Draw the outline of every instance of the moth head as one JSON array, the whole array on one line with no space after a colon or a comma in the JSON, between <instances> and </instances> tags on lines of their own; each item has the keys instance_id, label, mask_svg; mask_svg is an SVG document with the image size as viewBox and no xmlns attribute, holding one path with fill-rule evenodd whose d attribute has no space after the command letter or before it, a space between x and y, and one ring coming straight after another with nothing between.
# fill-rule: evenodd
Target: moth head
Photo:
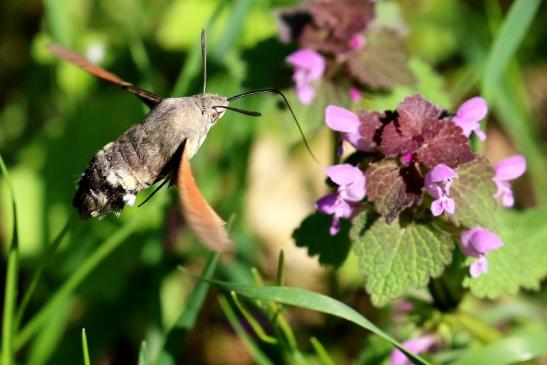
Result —
<instances>
[{"instance_id":1,"label":"moth head","mask_svg":"<svg viewBox=\"0 0 547 365\"><path fill-rule=\"evenodd\" d=\"M198 99L200 102L203 115L207 118L205 118L209 128L213 125L223 116L226 111L226 107L228 106L228 102L227 98L216 94L209 93L199 94Z\"/></svg>"}]
</instances>

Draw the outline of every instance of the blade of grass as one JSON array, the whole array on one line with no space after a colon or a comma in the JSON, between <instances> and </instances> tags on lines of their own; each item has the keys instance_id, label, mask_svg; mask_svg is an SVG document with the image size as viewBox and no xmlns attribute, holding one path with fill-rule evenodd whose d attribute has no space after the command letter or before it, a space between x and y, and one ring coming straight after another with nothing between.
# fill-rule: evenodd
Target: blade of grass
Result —
<instances>
[{"instance_id":1,"label":"blade of grass","mask_svg":"<svg viewBox=\"0 0 547 365\"><path fill-rule=\"evenodd\" d=\"M19 306L16 316L15 324L15 328L19 328L23 316L32 296L36 289L45 269L50 259L55 252L67 233L69 228L76 219L76 215L74 213L68 220L64 227L47 248L45 253L41 259L39 264L34 272L28 287Z\"/></svg>"},{"instance_id":2,"label":"blade of grass","mask_svg":"<svg viewBox=\"0 0 547 365\"><path fill-rule=\"evenodd\" d=\"M24 351L25 363L27 365L43 365L51 362L51 358L58 349L62 341L67 328L71 320L71 309L75 302L73 299L68 299L59 304L56 311L49 317L42 329Z\"/></svg>"},{"instance_id":3,"label":"blade of grass","mask_svg":"<svg viewBox=\"0 0 547 365\"><path fill-rule=\"evenodd\" d=\"M138 365L149 365L150 363L150 357L148 347L146 341L142 341L141 344L139 352Z\"/></svg>"},{"instance_id":4,"label":"blade of grass","mask_svg":"<svg viewBox=\"0 0 547 365\"><path fill-rule=\"evenodd\" d=\"M534 358L547 355L547 332L542 332L538 333L527 333L503 339L484 347L477 349L470 349L451 365L471 365L478 364L501 365L517 363L528 361Z\"/></svg>"},{"instance_id":5,"label":"blade of grass","mask_svg":"<svg viewBox=\"0 0 547 365\"><path fill-rule=\"evenodd\" d=\"M219 303L228 321L238 336L242 341L248 348L251 356L256 363L260 365L274 365L265 354L261 351L259 347L247 333L244 328L240 324L238 319L234 312L231 308L227 300L224 296L219 296Z\"/></svg>"},{"instance_id":6,"label":"blade of grass","mask_svg":"<svg viewBox=\"0 0 547 365\"><path fill-rule=\"evenodd\" d=\"M1 358L4 365L11 365L14 360L13 351L14 353L13 338L15 330L14 321L17 293L18 271L19 259L18 240L17 217L17 210L14 190L7 168L1 155L0 156L0 169L7 185L10 196L13 220L12 235L11 241L8 252L4 298L2 324Z\"/></svg>"},{"instance_id":7,"label":"blade of grass","mask_svg":"<svg viewBox=\"0 0 547 365\"><path fill-rule=\"evenodd\" d=\"M349 321L355 324L370 331L376 335L387 341L405 353L410 360L416 364L427 365L429 363L417 355L407 350L396 340L388 334L380 329L366 318L352 308L341 302L328 296L318 293L298 288L284 287L263 287L251 284L240 284L202 278L217 286L229 291L234 291L240 295L255 300L272 301L288 305L291 305L335 316ZM191 275L186 269L180 268L185 272Z\"/></svg>"},{"instance_id":8,"label":"blade of grass","mask_svg":"<svg viewBox=\"0 0 547 365\"><path fill-rule=\"evenodd\" d=\"M499 84L497 95L494 105L494 108L499 119L504 128L514 140L519 150L523 152L526 157L527 163L527 169L532 181L538 199L540 203L547 203L547 176L541 150L539 148L539 144L530 129L526 114L519 106L516 100L515 90L506 82Z\"/></svg>"},{"instance_id":9,"label":"blade of grass","mask_svg":"<svg viewBox=\"0 0 547 365\"><path fill-rule=\"evenodd\" d=\"M230 294L234 303L237 307L246 320L253 330L256 336L262 341L266 343L273 344L277 344L277 339L274 337L268 335L264 329L260 324L250 313L247 309L239 300L236 293L232 291Z\"/></svg>"},{"instance_id":10,"label":"blade of grass","mask_svg":"<svg viewBox=\"0 0 547 365\"><path fill-rule=\"evenodd\" d=\"M232 49L234 42L241 32L241 30L250 7L253 3L253 0L239 0L230 7L232 10L230 15L228 24L225 27L220 40L212 55L213 58L218 59L222 59L229 50Z\"/></svg>"},{"instance_id":11,"label":"blade of grass","mask_svg":"<svg viewBox=\"0 0 547 365\"><path fill-rule=\"evenodd\" d=\"M516 0L512 5L490 50L484 69L481 87L482 94L487 100L492 101L495 97L496 87L509 62L518 48L532 23L542 0Z\"/></svg>"},{"instance_id":12,"label":"blade of grass","mask_svg":"<svg viewBox=\"0 0 547 365\"><path fill-rule=\"evenodd\" d=\"M322 344L321 344L317 338L313 337L310 340L310 341L321 361L324 365L335 365L335 363L329 355Z\"/></svg>"},{"instance_id":13,"label":"blade of grass","mask_svg":"<svg viewBox=\"0 0 547 365\"><path fill-rule=\"evenodd\" d=\"M284 286L284 259L284 251L285 250L281 249L279 254L276 281L276 285L279 286Z\"/></svg>"},{"instance_id":14,"label":"blade of grass","mask_svg":"<svg viewBox=\"0 0 547 365\"><path fill-rule=\"evenodd\" d=\"M72 18L67 14L68 10L67 4L60 0L44 0L43 4L44 4L46 18L51 32L55 41L65 45L71 45L72 37L71 27L69 23Z\"/></svg>"},{"instance_id":15,"label":"blade of grass","mask_svg":"<svg viewBox=\"0 0 547 365\"><path fill-rule=\"evenodd\" d=\"M172 328L168 332L165 343L161 351L155 364L158 365L170 365L176 363L177 356L180 352L183 343L187 335L194 326L206 296L209 289L209 284L204 281L199 281L192 291L185 307ZM220 253L212 252L206 265L202 272L202 276L208 278L213 276L219 261Z\"/></svg>"},{"instance_id":16,"label":"blade of grass","mask_svg":"<svg viewBox=\"0 0 547 365\"><path fill-rule=\"evenodd\" d=\"M149 209L125 224L99 246L82 264L64 283L41 309L21 330L17 335L15 339L15 350L19 349L31 338L35 335L49 318L51 312L55 310L59 302L71 295L74 291L89 274L109 255L129 237L148 217L146 213L153 209Z\"/></svg>"},{"instance_id":17,"label":"blade of grass","mask_svg":"<svg viewBox=\"0 0 547 365\"><path fill-rule=\"evenodd\" d=\"M193 78L197 75L201 73L201 40L195 43L188 55L185 63L178 76L174 87L171 93L172 96L176 96L187 95L189 92L189 87ZM224 6L228 2L222 1L218 3L218 4L207 23L205 28L206 30L213 26L221 12Z\"/></svg>"},{"instance_id":18,"label":"blade of grass","mask_svg":"<svg viewBox=\"0 0 547 365\"><path fill-rule=\"evenodd\" d=\"M90 365L90 361L89 356L88 346L85 328L83 328L82 331L82 349L83 353L84 365Z\"/></svg>"}]
</instances>

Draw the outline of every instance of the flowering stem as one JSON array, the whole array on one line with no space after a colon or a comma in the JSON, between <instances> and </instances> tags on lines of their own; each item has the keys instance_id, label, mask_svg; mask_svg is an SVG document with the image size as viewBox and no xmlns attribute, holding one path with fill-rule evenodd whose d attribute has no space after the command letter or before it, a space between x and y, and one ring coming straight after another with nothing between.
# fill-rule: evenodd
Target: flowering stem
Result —
<instances>
[{"instance_id":1,"label":"flowering stem","mask_svg":"<svg viewBox=\"0 0 547 365\"><path fill-rule=\"evenodd\" d=\"M465 330L479 340L484 343L491 343L501 338L501 334L493 327L483 322L476 317L467 313L462 312L455 314L455 324Z\"/></svg>"},{"instance_id":2,"label":"flowering stem","mask_svg":"<svg viewBox=\"0 0 547 365\"><path fill-rule=\"evenodd\" d=\"M457 250L456 250L451 264L446 267L445 271L441 277L433 279L429 282L428 287L436 308L443 312L450 312L457 308L463 296L464 292L462 286L463 279L465 275L465 270L462 270L461 265L463 258L461 253Z\"/></svg>"},{"instance_id":3,"label":"flowering stem","mask_svg":"<svg viewBox=\"0 0 547 365\"><path fill-rule=\"evenodd\" d=\"M433 279L429 282L428 287L430 293L433 299L436 308L443 312L448 312L456 308L459 302L459 298L455 299L446 284L442 278Z\"/></svg>"}]
</instances>

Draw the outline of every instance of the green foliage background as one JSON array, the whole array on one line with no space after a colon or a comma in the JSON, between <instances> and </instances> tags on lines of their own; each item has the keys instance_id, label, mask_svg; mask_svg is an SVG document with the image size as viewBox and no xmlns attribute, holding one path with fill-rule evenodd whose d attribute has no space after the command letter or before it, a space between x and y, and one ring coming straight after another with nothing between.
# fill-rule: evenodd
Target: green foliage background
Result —
<instances>
[{"instance_id":1,"label":"green foliage background","mask_svg":"<svg viewBox=\"0 0 547 365\"><path fill-rule=\"evenodd\" d=\"M290 72L283 59L296 48L278 43L274 8L295 4L288 0L159 0L155 1L99 0L7 0L0 7L0 153L9 172L17 209L17 236L14 232L11 193L4 173L0 190L1 292L6 293L3 301L2 364L11 362L8 349L14 347L16 364L73 364L82 361L82 327L92 363L128 364L177 363L328 363L330 357L336 363L375 364L385 360L391 348L343 320L287 312L298 347L289 341L282 346L268 345L238 326L242 308L222 298L219 307L216 290L207 296L208 285L178 270L179 265L209 277L214 271L224 281L253 285L252 266L262 273L267 281L275 281L277 258L248 223L249 165L256 142L265 136L273 138L303 169L307 169L296 127L274 97L256 97L243 100L238 106L263 112L257 120L229 113L213 128L203 148L192 161L196 178L206 197L223 217L234 217L231 232L237 254L222 261L202 248L184 227L177 209L174 189L164 189L143 207L126 209L120 217L110 216L100 221L79 221L70 205L78 177L96 151L145 115L145 109L135 97L101 82L70 65L53 59L44 46L52 42L64 44L83 54L97 48L105 50L103 66L131 82L166 96L190 95L201 91L200 31L208 29L208 90L227 96L258 87L291 88ZM502 228L507 237L523 236L523 249L506 247L516 254L524 250L536 259L524 262L501 260L507 271L518 270L494 286L488 278L464 283L476 294L493 297L507 290L496 303L468 298L462 304L463 312L476 316L471 321L461 313L447 314L424 308L422 328L431 328L431 322L447 324L452 350L429 359L434 363L507 363L511 355L488 350L488 346L500 346L497 340L514 341L533 354L546 353L547 345L540 346L547 330L545 307L547 300L544 281L545 251L534 244L545 241L545 205L547 201L545 142L547 127L547 6L542 1L383 1L378 21L407 33L411 68L418 80L416 87L397 87L392 93L366 94L361 107L376 109L393 108L406 95L417 91L451 111L468 96L483 93L491 107L486 154L495 160L520 150L527 157L528 173L515 187L518 210L540 206L530 214L510 213L507 222L514 222L515 229ZM351 253L340 271L325 269L317 274L326 283L319 290L345 303L397 338L406 339L417 332L416 327L398 322L390 308L372 308L356 269L358 259ZM333 314L376 332L362 317L319 297L297 293L218 284L264 302L273 300ZM314 147L330 148L322 135L323 109L301 107L290 90L289 97ZM340 265L349 248L321 257L321 263ZM31 297L25 297L37 271L41 276ZM516 293L519 283L537 291ZM264 322L261 313L252 305L252 314ZM328 355L322 356L317 346L324 346ZM526 226L536 229L531 240ZM281 181L288 171L276 171ZM310 211L317 196L309 196ZM297 287L300 278L288 278ZM17 329L8 335L10 323ZM311 335L321 340L309 343ZM20 318L22 302L27 306Z\"/></svg>"}]
</instances>

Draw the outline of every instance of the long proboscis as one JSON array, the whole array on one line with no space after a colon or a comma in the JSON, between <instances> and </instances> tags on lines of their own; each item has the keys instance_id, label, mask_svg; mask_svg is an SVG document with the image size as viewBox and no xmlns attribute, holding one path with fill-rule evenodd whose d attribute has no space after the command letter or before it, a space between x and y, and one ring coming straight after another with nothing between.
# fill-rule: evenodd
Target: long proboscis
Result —
<instances>
[{"instance_id":1,"label":"long proboscis","mask_svg":"<svg viewBox=\"0 0 547 365\"><path fill-rule=\"evenodd\" d=\"M227 106L221 105L217 106L212 107L214 108L221 108L232 111L242 114L255 117L258 117L262 115L260 112L246 110L244 109Z\"/></svg>"},{"instance_id":2,"label":"long proboscis","mask_svg":"<svg viewBox=\"0 0 547 365\"><path fill-rule=\"evenodd\" d=\"M246 92L227 98L228 102L232 102L241 98L253 95L267 93L273 93L278 95L282 97L294 120L307 150L311 156L315 161L319 163L318 159L316 158L311 149L301 126L296 116L285 95L279 90L272 88L266 88L264 89L259 89Z\"/></svg>"}]
</instances>

